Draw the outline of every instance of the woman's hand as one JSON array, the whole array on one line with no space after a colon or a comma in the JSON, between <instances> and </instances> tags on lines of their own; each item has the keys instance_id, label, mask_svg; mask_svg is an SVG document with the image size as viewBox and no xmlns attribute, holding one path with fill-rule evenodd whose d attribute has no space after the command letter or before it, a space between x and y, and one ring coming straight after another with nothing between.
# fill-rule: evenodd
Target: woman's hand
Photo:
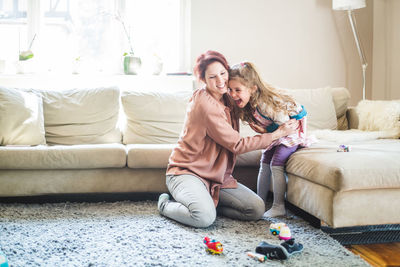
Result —
<instances>
[{"instance_id":1,"label":"woman's hand","mask_svg":"<svg viewBox=\"0 0 400 267\"><path fill-rule=\"evenodd\" d=\"M273 139L278 139L285 136L295 133L298 129L300 125L298 120L292 119L288 121L279 126L279 128L272 134L276 134L275 138Z\"/></svg>"},{"instance_id":2,"label":"woman's hand","mask_svg":"<svg viewBox=\"0 0 400 267\"><path fill-rule=\"evenodd\" d=\"M256 124L251 122L250 124L249 122L249 125L255 132L263 134L261 133L267 133L267 130L264 128Z\"/></svg>"}]
</instances>

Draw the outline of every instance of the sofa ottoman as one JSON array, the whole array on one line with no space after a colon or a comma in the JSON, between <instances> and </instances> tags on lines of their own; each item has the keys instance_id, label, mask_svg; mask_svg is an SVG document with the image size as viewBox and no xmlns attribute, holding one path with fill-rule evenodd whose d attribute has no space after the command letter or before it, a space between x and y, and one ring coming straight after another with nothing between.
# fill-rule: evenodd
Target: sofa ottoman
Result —
<instances>
[{"instance_id":1,"label":"sofa ottoman","mask_svg":"<svg viewBox=\"0 0 400 267\"><path fill-rule=\"evenodd\" d=\"M335 142L321 142L314 145L310 148L301 149L291 156L286 167L288 178L287 200L291 203L318 218L333 228L366 225L389 224L395 224L400 222L400 207L398 203L400 199L400 139L381 139L364 142L352 142L350 152L337 152L338 146Z\"/></svg>"}]
</instances>

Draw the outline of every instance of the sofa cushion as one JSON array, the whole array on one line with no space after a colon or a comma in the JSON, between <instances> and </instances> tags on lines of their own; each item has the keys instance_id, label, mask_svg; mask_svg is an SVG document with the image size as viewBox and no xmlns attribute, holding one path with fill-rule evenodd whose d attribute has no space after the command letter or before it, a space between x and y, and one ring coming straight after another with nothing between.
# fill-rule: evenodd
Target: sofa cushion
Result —
<instances>
[{"instance_id":1,"label":"sofa cushion","mask_svg":"<svg viewBox=\"0 0 400 267\"><path fill-rule=\"evenodd\" d=\"M367 142L357 142L351 143L351 152L337 152L338 147L337 143L321 141L310 148L304 148L297 151L289 158L286 169L288 173L292 174L320 185L322 185L334 191L346 191L366 189L387 188L400 188L400 140L396 139L386 139L382 140L371 140Z\"/></svg>"},{"instance_id":2,"label":"sofa cushion","mask_svg":"<svg viewBox=\"0 0 400 267\"><path fill-rule=\"evenodd\" d=\"M337 118L334 104L330 88L318 88L316 89L294 89L290 90L286 89L285 91L290 94L294 97L296 101L305 106L308 113L308 118L307 122L309 130L324 129L337 129Z\"/></svg>"},{"instance_id":3,"label":"sofa cushion","mask_svg":"<svg viewBox=\"0 0 400 267\"><path fill-rule=\"evenodd\" d=\"M169 157L172 151L176 144L130 144L126 146L127 148L127 166L130 168L167 168L168 162Z\"/></svg>"},{"instance_id":4,"label":"sofa cushion","mask_svg":"<svg viewBox=\"0 0 400 267\"><path fill-rule=\"evenodd\" d=\"M121 143L121 133L117 126L119 115L119 100L120 92L118 88L111 87L109 88L79 89L56 91L41 91L43 98L45 126L47 143L52 144L93 144L116 143Z\"/></svg>"},{"instance_id":5,"label":"sofa cushion","mask_svg":"<svg viewBox=\"0 0 400 267\"><path fill-rule=\"evenodd\" d=\"M126 166L126 150L124 145L120 144L100 144L96 145L79 145L69 146L61 145L51 146L43 145L32 147L0 147L0 169L82 169L105 168L120 168Z\"/></svg>"},{"instance_id":6,"label":"sofa cushion","mask_svg":"<svg viewBox=\"0 0 400 267\"><path fill-rule=\"evenodd\" d=\"M235 166L258 167L260 166L260 160L261 158L262 150L254 150L256 151L252 151L242 154L238 155L236 159L236 164Z\"/></svg>"},{"instance_id":7,"label":"sofa cushion","mask_svg":"<svg viewBox=\"0 0 400 267\"><path fill-rule=\"evenodd\" d=\"M0 87L0 145L34 145L45 144L45 136L42 100L41 96L32 92L27 92L17 89Z\"/></svg>"},{"instance_id":8,"label":"sofa cushion","mask_svg":"<svg viewBox=\"0 0 400 267\"><path fill-rule=\"evenodd\" d=\"M337 87L333 88L329 88L330 93L331 91L333 103L335 108L336 115L338 119L346 114L347 109L348 107L348 103L351 97L350 93L348 89L343 87Z\"/></svg>"},{"instance_id":9,"label":"sofa cushion","mask_svg":"<svg viewBox=\"0 0 400 267\"><path fill-rule=\"evenodd\" d=\"M358 129L366 131L387 131L392 132L395 138L400 138L400 100L395 100L391 101L363 100L358 103L356 109L358 116Z\"/></svg>"},{"instance_id":10,"label":"sofa cushion","mask_svg":"<svg viewBox=\"0 0 400 267\"><path fill-rule=\"evenodd\" d=\"M168 160L171 153L176 144L130 144L126 146L127 150L127 166L130 168L166 168L168 164ZM261 149L256 151L252 151L244 154L239 155L237 158L236 166L254 166L256 167L260 165Z\"/></svg>"},{"instance_id":11,"label":"sofa cushion","mask_svg":"<svg viewBox=\"0 0 400 267\"><path fill-rule=\"evenodd\" d=\"M127 122L123 134L123 144L172 144L176 143L181 132L188 102L192 94L191 92L162 93L163 92L142 92L128 91L123 93L121 99Z\"/></svg>"}]
</instances>

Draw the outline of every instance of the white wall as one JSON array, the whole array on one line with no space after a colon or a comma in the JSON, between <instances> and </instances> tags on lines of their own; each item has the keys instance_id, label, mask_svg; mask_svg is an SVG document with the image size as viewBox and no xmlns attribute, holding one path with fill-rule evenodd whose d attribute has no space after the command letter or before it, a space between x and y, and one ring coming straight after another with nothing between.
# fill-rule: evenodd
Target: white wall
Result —
<instances>
[{"instance_id":1,"label":"white wall","mask_svg":"<svg viewBox=\"0 0 400 267\"><path fill-rule=\"evenodd\" d=\"M374 19L373 28L374 35L373 38L373 59L374 63L373 67L372 94L372 99L400 99L400 26L400 1L396 0L375 0L374 3L373 15Z\"/></svg>"},{"instance_id":2,"label":"white wall","mask_svg":"<svg viewBox=\"0 0 400 267\"><path fill-rule=\"evenodd\" d=\"M349 88L352 95L351 104L356 104L362 97L362 77L360 61L346 12L342 11L333 11L331 7L331 0L206 0L200 1L192 0L191 5L191 60L193 65L197 56L208 49L216 50L224 54L231 64L246 60L254 62L266 81L278 87L291 88L313 88L329 86L343 86ZM367 1L367 8L356 10L357 21L359 25L359 31L368 60L372 58L372 15L371 1ZM371 68L368 69L367 94L370 94L371 74Z\"/></svg>"}]
</instances>

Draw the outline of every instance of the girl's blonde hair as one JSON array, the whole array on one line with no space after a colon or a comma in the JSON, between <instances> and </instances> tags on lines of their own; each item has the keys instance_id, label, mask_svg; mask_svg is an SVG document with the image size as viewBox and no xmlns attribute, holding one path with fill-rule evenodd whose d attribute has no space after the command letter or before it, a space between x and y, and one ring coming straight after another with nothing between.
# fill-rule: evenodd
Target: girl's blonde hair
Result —
<instances>
[{"instance_id":1,"label":"girl's blonde hair","mask_svg":"<svg viewBox=\"0 0 400 267\"><path fill-rule=\"evenodd\" d=\"M256 87L256 90L252 92L248 104L242 109L238 110L240 118L244 121L249 122L255 122L254 120L253 113L255 109L263 104L271 108L274 113L282 112L288 116L291 107L295 108L296 106L295 100L290 96L274 87L264 82L261 78L253 64L249 62L243 62L238 64L233 65L230 70L229 75L229 80L236 80L248 88Z\"/></svg>"}]
</instances>

